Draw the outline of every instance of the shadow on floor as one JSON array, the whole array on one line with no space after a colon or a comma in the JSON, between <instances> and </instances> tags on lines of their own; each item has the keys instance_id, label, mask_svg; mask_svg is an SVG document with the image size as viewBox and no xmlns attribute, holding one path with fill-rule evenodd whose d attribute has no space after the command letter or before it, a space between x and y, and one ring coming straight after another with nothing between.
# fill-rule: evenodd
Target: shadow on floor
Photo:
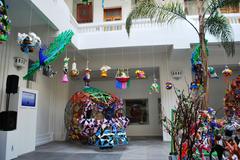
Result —
<instances>
[{"instance_id":1,"label":"shadow on floor","mask_svg":"<svg viewBox=\"0 0 240 160\"><path fill-rule=\"evenodd\" d=\"M130 138L129 145L116 147L112 149L106 149L102 150L96 147L97 146L83 145L78 143L62 142L52 142L48 144L37 147L36 151L19 157L14 160L106 160L163 160L168 160L168 154L170 150L170 143L161 142L160 138Z\"/></svg>"}]
</instances>

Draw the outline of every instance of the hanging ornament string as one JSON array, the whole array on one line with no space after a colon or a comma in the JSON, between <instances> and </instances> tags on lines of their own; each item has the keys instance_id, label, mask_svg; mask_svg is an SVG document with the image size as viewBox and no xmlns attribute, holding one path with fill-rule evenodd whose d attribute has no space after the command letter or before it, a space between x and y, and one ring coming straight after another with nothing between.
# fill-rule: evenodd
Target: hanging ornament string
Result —
<instances>
[{"instance_id":1,"label":"hanging ornament string","mask_svg":"<svg viewBox=\"0 0 240 160\"><path fill-rule=\"evenodd\" d=\"M140 46L138 49L138 63L140 69L141 67L141 59L140 50Z\"/></svg>"},{"instance_id":2,"label":"hanging ornament string","mask_svg":"<svg viewBox=\"0 0 240 160\"><path fill-rule=\"evenodd\" d=\"M90 67L89 66L89 60L88 49L87 52L87 57L86 68Z\"/></svg>"},{"instance_id":3,"label":"hanging ornament string","mask_svg":"<svg viewBox=\"0 0 240 160\"><path fill-rule=\"evenodd\" d=\"M30 5L30 10L29 23L29 32L31 32L32 20L32 2Z\"/></svg>"},{"instance_id":4,"label":"hanging ornament string","mask_svg":"<svg viewBox=\"0 0 240 160\"><path fill-rule=\"evenodd\" d=\"M153 79L156 79L155 72L155 60L154 49L152 45L151 50L152 54L152 58L153 62L152 61L153 65Z\"/></svg>"},{"instance_id":5,"label":"hanging ornament string","mask_svg":"<svg viewBox=\"0 0 240 160\"><path fill-rule=\"evenodd\" d=\"M169 58L167 52L167 47L165 47L165 53L164 53L166 57L166 65L167 75L167 79L170 80L169 73Z\"/></svg>"},{"instance_id":6,"label":"hanging ornament string","mask_svg":"<svg viewBox=\"0 0 240 160\"><path fill-rule=\"evenodd\" d=\"M65 56L68 57L67 48L66 46L66 49Z\"/></svg>"},{"instance_id":7,"label":"hanging ornament string","mask_svg":"<svg viewBox=\"0 0 240 160\"><path fill-rule=\"evenodd\" d=\"M103 60L103 65L106 65L106 51L107 50L103 49L103 58L102 56Z\"/></svg>"},{"instance_id":8,"label":"hanging ornament string","mask_svg":"<svg viewBox=\"0 0 240 160\"><path fill-rule=\"evenodd\" d=\"M49 26L49 20L48 22L47 25L48 23L47 32L47 46L49 46L49 31L50 33L49 29L50 31Z\"/></svg>"},{"instance_id":9,"label":"hanging ornament string","mask_svg":"<svg viewBox=\"0 0 240 160\"><path fill-rule=\"evenodd\" d=\"M122 65L122 69L124 69L124 65L123 62L124 64L123 59L124 55L123 51L124 52L122 47L122 53L121 57Z\"/></svg>"},{"instance_id":10,"label":"hanging ornament string","mask_svg":"<svg viewBox=\"0 0 240 160\"><path fill-rule=\"evenodd\" d=\"M75 55L73 57L73 61L76 62L76 54L78 50L77 51L77 47L76 49L73 55Z\"/></svg>"}]
</instances>

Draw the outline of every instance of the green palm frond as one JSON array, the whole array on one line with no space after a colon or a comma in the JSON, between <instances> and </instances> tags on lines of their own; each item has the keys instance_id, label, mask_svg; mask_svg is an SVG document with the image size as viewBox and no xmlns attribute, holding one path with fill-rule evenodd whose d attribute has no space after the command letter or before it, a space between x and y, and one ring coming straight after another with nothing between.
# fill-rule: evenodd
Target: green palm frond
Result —
<instances>
[{"instance_id":1,"label":"green palm frond","mask_svg":"<svg viewBox=\"0 0 240 160\"><path fill-rule=\"evenodd\" d=\"M205 22L205 31L207 31L212 35L221 40L222 45L224 48L228 56L231 55L233 56L235 52L234 47L234 42L233 38L231 25L229 23L226 17L222 15L217 12L215 12L212 16L207 18Z\"/></svg>"},{"instance_id":2,"label":"green palm frond","mask_svg":"<svg viewBox=\"0 0 240 160\"><path fill-rule=\"evenodd\" d=\"M170 23L175 22L176 19L181 18L179 19L184 19L194 27L196 31L198 31L197 30L193 24L186 19L186 16L183 8L181 4L182 3L174 2L166 3L162 4L158 4L155 0L143 0L138 3L137 3L136 7L132 10L127 18L126 23L126 28L128 35L130 34L130 30L132 25L132 21L135 19L145 18L149 18L156 23Z\"/></svg>"},{"instance_id":3,"label":"green palm frond","mask_svg":"<svg viewBox=\"0 0 240 160\"><path fill-rule=\"evenodd\" d=\"M212 15L216 12L218 12L218 8L219 9L223 7L230 6L234 6L239 5L240 1L240 0L210 0L208 4L208 6L205 12L206 13L210 13L208 14Z\"/></svg>"}]
</instances>

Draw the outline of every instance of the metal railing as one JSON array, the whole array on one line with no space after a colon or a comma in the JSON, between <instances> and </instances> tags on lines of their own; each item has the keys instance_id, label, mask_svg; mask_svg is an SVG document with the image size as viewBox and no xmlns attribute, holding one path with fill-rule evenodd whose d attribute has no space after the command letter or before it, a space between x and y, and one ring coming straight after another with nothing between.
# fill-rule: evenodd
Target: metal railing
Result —
<instances>
[{"instance_id":1,"label":"metal railing","mask_svg":"<svg viewBox=\"0 0 240 160\"><path fill-rule=\"evenodd\" d=\"M80 33L88 33L101 32L120 31L125 30L125 21L120 21L108 22L98 23L80 24L77 23L73 16L71 16L71 22L75 28ZM137 20L134 20L133 23L132 28L135 29L143 29L160 27L162 25L160 24L153 23L149 20L151 19L141 19ZM230 24L235 25L240 25L240 14L225 14ZM198 23L198 16L194 16L187 16L187 17L192 23L197 25Z\"/></svg>"}]
</instances>

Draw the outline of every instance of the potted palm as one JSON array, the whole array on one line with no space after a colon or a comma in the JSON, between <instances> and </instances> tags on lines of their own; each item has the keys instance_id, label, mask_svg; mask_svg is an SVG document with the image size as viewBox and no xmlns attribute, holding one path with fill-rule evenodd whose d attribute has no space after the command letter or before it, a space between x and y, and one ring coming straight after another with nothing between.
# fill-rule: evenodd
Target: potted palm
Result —
<instances>
[{"instance_id":1,"label":"potted palm","mask_svg":"<svg viewBox=\"0 0 240 160\"><path fill-rule=\"evenodd\" d=\"M199 38L200 51L200 55L202 63L203 68L202 77L204 98L203 100L202 107L206 109L208 106L208 58L206 38L206 34L207 32L220 40L222 45L224 48L228 56L232 55L233 56L235 52L234 47L234 42L233 38L231 25L230 25L228 20L225 16L220 13L220 8L239 5L240 0L196 0L198 13L199 26L196 26L192 23L188 19L184 10L184 8L181 3L177 2L165 2L160 4L154 0L140 0L130 13L126 21L126 29L128 34L130 35L131 28L132 26L133 20L141 18L150 18L152 23L174 23L176 19L182 19L187 23L192 26Z\"/></svg>"}]
</instances>

